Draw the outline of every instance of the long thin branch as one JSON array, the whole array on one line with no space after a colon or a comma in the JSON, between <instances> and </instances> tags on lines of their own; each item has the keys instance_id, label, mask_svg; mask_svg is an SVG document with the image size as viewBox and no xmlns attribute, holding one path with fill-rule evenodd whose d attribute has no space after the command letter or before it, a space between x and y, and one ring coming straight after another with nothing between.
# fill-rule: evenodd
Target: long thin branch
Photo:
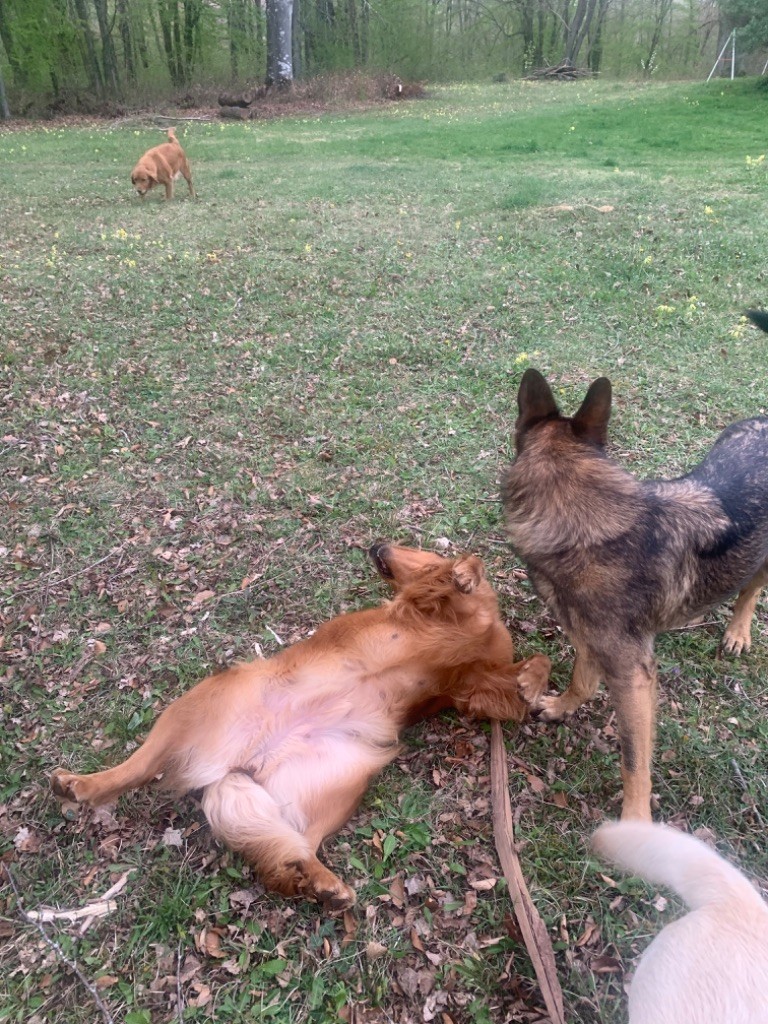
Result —
<instances>
[{"instance_id":1,"label":"long thin branch","mask_svg":"<svg viewBox=\"0 0 768 1024\"><path fill-rule=\"evenodd\" d=\"M25 912L22 906L21 896L8 864L4 864L3 867L15 895L18 911L21 917L36 928L44 940L55 952L58 957L77 977L93 998L107 1024L115 1024L114 1019L95 986L90 981L82 972L75 961L71 960L64 952L59 943L50 937L40 923Z\"/></svg>"},{"instance_id":2,"label":"long thin branch","mask_svg":"<svg viewBox=\"0 0 768 1024\"><path fill-rule=\"evenodd\" d=\"M515 914L537 977L542 996L553 1024L565 1024L563 998L557 975L553 948L545 926L530 897L514 846L513 821L508 789L508 768L501 723L494 719L491 723L491 790L494 837L503 872L508 884Z\"/></svg>"}]
</instances>

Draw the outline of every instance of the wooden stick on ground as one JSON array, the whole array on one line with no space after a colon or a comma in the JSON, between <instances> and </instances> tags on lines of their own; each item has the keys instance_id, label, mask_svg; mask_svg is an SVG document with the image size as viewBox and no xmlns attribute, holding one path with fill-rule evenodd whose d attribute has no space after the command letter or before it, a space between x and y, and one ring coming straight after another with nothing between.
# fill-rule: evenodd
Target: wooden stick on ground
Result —
<instances>
[{"instance_id":1,"label":"wooden stick on ground","mask_svg":"<svg viewBox=\"0 0 768 1024\"><path fill-rule=\"evenodd\" d=\"M520 866L514 844L512 813L508 787L508 768L502 728L499 721L493 720L491 724L491 787L493 823L495 842L504 875L507 881L515 914L534 968L544 1001L553 1024L565 1024L562 993L557 976L553 949L546 928L531 899Z\"/></svg>"}]
</instances>

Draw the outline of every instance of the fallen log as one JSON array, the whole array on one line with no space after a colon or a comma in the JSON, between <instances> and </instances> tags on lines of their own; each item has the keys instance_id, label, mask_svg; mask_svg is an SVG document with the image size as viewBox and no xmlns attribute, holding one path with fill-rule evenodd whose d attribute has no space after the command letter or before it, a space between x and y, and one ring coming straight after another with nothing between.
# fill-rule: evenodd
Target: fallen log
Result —
<instances>
[{"instance_id":1,"label":"fallen log","mask_svg":"<svg viewBox=\"0 0 768 1024\"><path fill-rule=\"evenodd\" d=\"M248 107L226 105L219 108L219 116L223 118L241 120L245 121L253 118L257 115L255 111Z\"/></svg>"}]
</instances>

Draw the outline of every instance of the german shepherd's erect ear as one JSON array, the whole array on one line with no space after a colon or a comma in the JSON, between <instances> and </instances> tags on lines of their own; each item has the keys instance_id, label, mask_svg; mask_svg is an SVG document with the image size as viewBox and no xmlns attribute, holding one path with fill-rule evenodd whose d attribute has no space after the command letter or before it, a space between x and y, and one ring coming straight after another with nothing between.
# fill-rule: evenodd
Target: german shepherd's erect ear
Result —
<instances>
[{"instance_id":1,"label":"german shepherd's erect ear","mask_svg":"<svg viewBox=\"0 0 768 1024\"><path fill-rule=\"evenodd\" d=\"M611 410L611 402L612 394L610 381L604 377L600 377L592 383L582 404L572 420L572 428L576 436L590 441L601 447L605 447L607 440L607 428Z\"/></svg>"},{"instance_id":2,"label":"german shepherd's erect ear","mask_svg":"<svg viewBox=\"0 0 768 1024\"><path fill-rule=\"evenodd\" d=\"M552 394L550 387L541 373L533 368L529 368L525 371L520 384L518 394L518 404L519 414L516 424L516 431L518 436L538 421L559 416L559 410Z\"/></svg>"}]
</instances>

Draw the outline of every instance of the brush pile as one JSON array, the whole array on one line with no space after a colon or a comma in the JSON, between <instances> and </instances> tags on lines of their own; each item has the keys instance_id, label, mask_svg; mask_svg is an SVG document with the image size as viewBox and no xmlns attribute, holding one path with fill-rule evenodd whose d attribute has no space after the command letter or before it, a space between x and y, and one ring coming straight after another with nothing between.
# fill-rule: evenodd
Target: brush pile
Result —
<instances>
[{"instance_id":1,"label":"brush pile","mask_svg":"<svg viewBox=\"0 0 768 1024\"><path fill-rule=\"evenodd\" d=\"M559 80L566 81L594 77L595 73L591 69L575 67L569 60L565 59L558 64L544 67L535 70L525 77L525 80Z\"/></svg>"}]
</instances>

